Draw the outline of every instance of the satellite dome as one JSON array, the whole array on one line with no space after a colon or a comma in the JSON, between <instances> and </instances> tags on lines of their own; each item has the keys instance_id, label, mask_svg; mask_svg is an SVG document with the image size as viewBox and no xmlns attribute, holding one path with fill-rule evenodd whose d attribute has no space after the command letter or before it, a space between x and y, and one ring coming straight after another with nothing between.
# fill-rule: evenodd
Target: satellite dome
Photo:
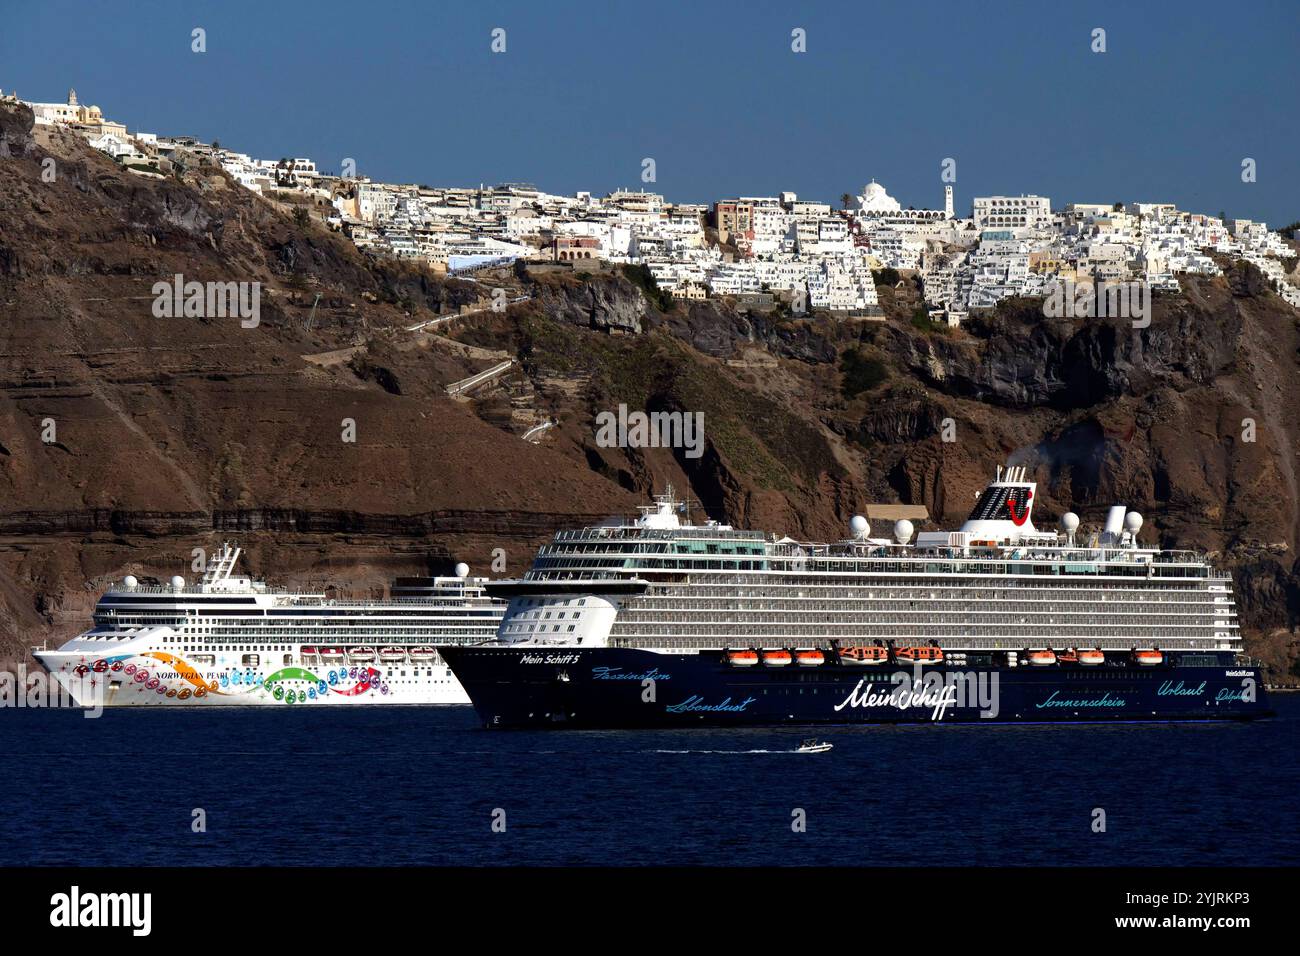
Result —
<instances>
[{"instance_id":1,"label":"satellite dome","mask_svg":"<svg viewBox=\"0 0 1300 956\"><path fill-rule=\"evenodd\" d=\"M461 562L456 564L454 572L457 577L466 578L469 574L469 566L465 563Z\"/></svg>"},{"instance_id":2,"label":"satellite dome","mask_svg":"<svg viewBox=\"0 0 1300 956\"><path fill-rule=\"evenodd\" d=\"M184 588L185 584L185 578L179 575L171 577L171 584L173 588L178 590Z\"/></svg>"},{"instance_id":3,"label":"satellite dome","mask_svg":"<svg viewBox=\"0 0 1300 956\"><path fill-rule=\"evenodd\" d=\"M1080 522L1079 516L1073 512L1067 512L1061 516L1061 525L1067 534L1073 534L1079 526Z\"/></svg>"},{"instance_id":4,"label":"satellite dome","mask_svg":"<svg viewBox=\"0 0 1300 956\"><path fill-rule=\"evenodd\" d=\"M1125 517L1124 524L1125 530L1131 534L1136 535L1142 526L1143 522L1143 518L1138 512L1130 511Z\"/></svg>"},{"instance_id":5,"label":"satellite dome","mask_svg":"<svg viewBox=\"0 0 1300 956\"><path fill-rule=\"evenodd\" d=\"M861 515L854 515L849 522L850 531L855 537L864 538L869 534L870 526L866 518Z\"/></svg>"},{"instance_id":6,"label":"satellite dome","mask_svg":"<svg viewBox=\"0 0 1300 956\"><path fill-rule=\"evenodd\" d=\"M132 575L127 575L123 580L124 587L128 589L134 589L138 584L138 579Z\"/></svg>"},{"instance_id":7,"label":"satellite dome","mask_svg":"<svg viewBox=\"0 0 1300 956\"><path fill-rule=\"evenodd\" d=\"M895 538L899 544L906 544L912 536L914 529L913 523L906 519L899 519L894 526L894 532Z\"/></svg>"}]
</instances>

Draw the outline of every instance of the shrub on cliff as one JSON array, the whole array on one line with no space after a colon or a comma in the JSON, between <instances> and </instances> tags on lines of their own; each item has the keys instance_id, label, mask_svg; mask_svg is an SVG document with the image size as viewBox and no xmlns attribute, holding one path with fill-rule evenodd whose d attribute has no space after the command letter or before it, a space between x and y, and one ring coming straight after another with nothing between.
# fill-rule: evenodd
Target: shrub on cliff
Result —
<instances>
[{"instance_id":1,"label":"shrub on cliff","mask_svg":"<svg viewBox=\"0 0 1300 956\"><path fill-rule=\"evenodd\" d=\"M877 286L882 286L895 287L900 280L900 274L894 267L886 267L879 270L874 270L872 274L873 278Z\"/></svg>"},{"instance_id":2,"label":"shrub on cliff","mask_svg":"<svg viewBox=\"0 0 1300 956\"><path fill-rule=\"evenodd\" d=\"M841 391L845 398L851 399L862 393L871 390L888 379L888 371L883 362L866 356L856 349L847 349L841 354L840 367L843 376Z\"/></svg>"},{"instance_id":3,"label":"shrub on cliff","mask_svg":"<svg viewBox=\"0 0 1300 956\"><path fill-rule=\"evenodd\" d=\"M670 311L673 307L674 301L670 291L660 289L654 276L649 267L643 264L624 264L623 271L625 277L642 289L648 299L662 312Z\"/></svg>"}]
</instances>

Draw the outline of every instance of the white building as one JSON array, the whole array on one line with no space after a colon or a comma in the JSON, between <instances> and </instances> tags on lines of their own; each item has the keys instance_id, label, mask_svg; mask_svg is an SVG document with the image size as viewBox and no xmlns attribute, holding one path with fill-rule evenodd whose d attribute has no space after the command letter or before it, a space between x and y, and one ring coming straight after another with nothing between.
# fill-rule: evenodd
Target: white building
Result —
<instances>
[{"instance_id":1,"label":"white building","mask_svg":"<svg viewBox=\"0 0 1300 956\"><path fill-rule=\"evenodd\" d=\"M1049 198L1032 195L1022 195L1017 197L999 196L974 198L973 203L973 218L978 229L1000 229L1004 228L1045 229L1053 225Z\"/></svg>"}]
</instances>

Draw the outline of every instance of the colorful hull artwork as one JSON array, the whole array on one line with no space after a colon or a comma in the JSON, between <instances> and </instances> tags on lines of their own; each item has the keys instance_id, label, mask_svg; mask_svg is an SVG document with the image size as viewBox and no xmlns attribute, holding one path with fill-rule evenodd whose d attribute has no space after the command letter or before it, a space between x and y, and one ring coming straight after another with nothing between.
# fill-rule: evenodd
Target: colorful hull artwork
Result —
<instances>
[{"instance_id":1,"label":"colorful hull artwork","mask_svg":"<svg viewBox=\"0 0 1300 956\"><path fill-rule=\"evenodd\" d=\"M165 651L151 650L96 659L83 656L63 662L51 671L78 704L85 706L133 706L168 704L214 704L311 705L349 703L467 703L456 682L448 678L449 690L441 692L443 699L431 699L428 680L405 679L405 672L386 674L383 668L368 664L339 663L308 666L208 668L205 673L185 658Z\"/></svg>"}]
</instances>

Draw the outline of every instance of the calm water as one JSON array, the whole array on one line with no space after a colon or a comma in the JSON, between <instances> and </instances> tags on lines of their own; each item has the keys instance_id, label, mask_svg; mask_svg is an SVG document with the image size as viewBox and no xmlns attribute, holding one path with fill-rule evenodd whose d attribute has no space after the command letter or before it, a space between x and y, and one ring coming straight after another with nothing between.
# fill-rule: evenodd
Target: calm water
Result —
<instances>
[{"instance_id":1,"label":"calm water","mask_svg":"<svg viewBox=\"0 0 1300 956\"><path fill-rule=\"evenodd\" d=\"M1185 865L1294 864L1300 861L1300 695L1275 696L1279 719L1255 724L827 729L818 734L836 747L820 756L791 753L805 732L782 730L659 732L490 732L479 730L470 708L222 708L113 711L89 721L77 711L0 710L0 744L9 778L0 801L0 864L800 864L947 865L1068 864ZM1090 824L1096 806L1107 811L1107 833L1093 833ZM191 833L191 811L206 810L208 833ZM507 832L491 832L493 809L505 809ZM793 809L806 811L807 832L791 831Z\"/></svg>"}]
</instances>

